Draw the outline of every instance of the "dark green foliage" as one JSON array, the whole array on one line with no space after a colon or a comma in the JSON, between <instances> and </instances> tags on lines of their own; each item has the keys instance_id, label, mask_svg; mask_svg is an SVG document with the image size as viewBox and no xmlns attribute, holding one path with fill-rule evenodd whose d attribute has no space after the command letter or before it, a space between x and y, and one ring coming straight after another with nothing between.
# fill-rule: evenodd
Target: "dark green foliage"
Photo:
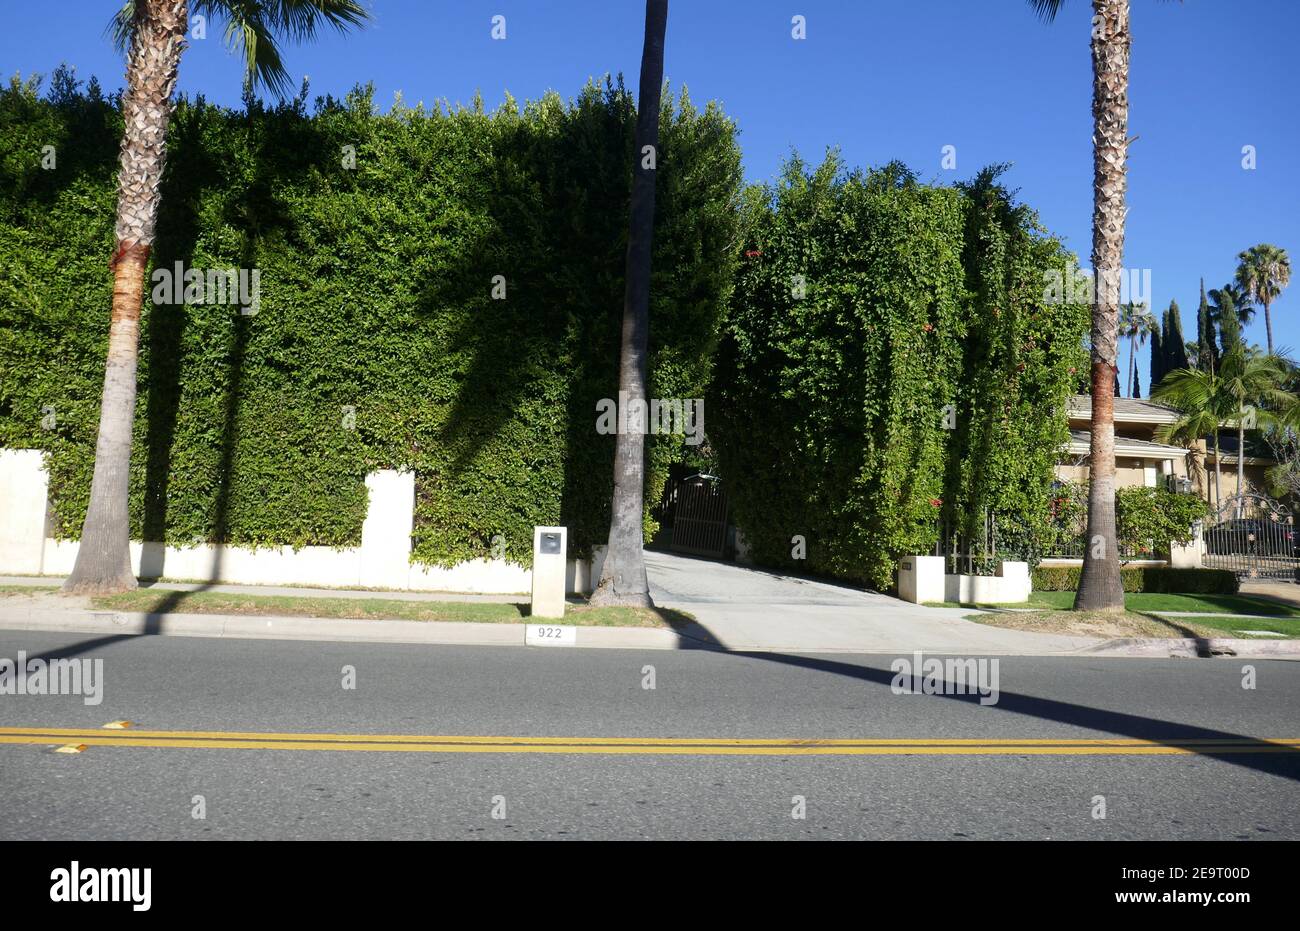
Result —
<instances>
[{"instance_id":1,"label":"dark green foliage","mask_svg":"<svg viewBox=\"0 0 1300 931\"><path fill-rule=\"evenodd\" d=\"M1232 571L1199 568L1139 567L1130 566L1121 568L1123 591L1133 593L1143 592L1169 594L1237 594L1238 582ZM1040 566L1032 570L1032 586L1035 591L1075 591L1082 568L1074 566Z\"/></svg>"},{"instance_id":2,"label":"dark green foliage","mask_svg":"<svg viewBox=\"0 0 1300 931\"><path fill-rule=\"evenodd\" d=\"M1054 240L1041 236L1032 214L996 183L997 167L956 189L922 185L901 165L843 175L839 161L830 157L814 171L795 158L774 187L749 191L746 252L724 331L710 403L710 434L731 492L733 517L758 561L887 587L898 556L933 549L942 517L957 534L974 534L988 512L996 517L1002 547L1010 554L1036 555L1048 531L1049 490L1057 454L1067 437L1064 402L1086 361L1081 342L1089 321L1086 305L1051 302L1045 291L1046 274L1073 275L1076 265ZM807 561L790 558L795 534L806 539ZM945 429L945 406L952 405L954 429ZM796 295L797 276L805 277L806 294Z\"/></svg>"},{"instance_id":3,"label":"dark green foliage","mask_svg":"<svg viewBox=\"0 0 1300 931\"><path fill-rule=\"evenodd\" d=\"M1166 312L1162 327L1155 329L1150 336L1149 380L1152 387L1158 384L1163 375L1163 368L1166 363L1166 351L1162 341L1162 328L1167 332L1167 326L1168 312Z\"/></svg>"},{"instance_id":4,"label":"dark green foliage","mask_svg":"<svg viewBox=\"0 0 1300 931\"><path fill-rule=\"evenodd\" d=\"M1116 514L1119 543L1122 548L1135 548L1153 543L1162 550L1169 543L1184 545L1190 542L1194 524L1209 517L1209 507L1206 501L1198 495L1174 493L1164 487L1122 487L1116 491Z\"/></svg>"},{"instance_id":5,"label":"dark green foliage","mask_svg":"<svg viewBox=\"0 0 1300 931\"><path fill-rule=\"evenodd\" d=\"M1163 487L1128 486L1116 491L1116 517L1118 542L1121 552L1153 557L1166 551L1170 543L1185 545L1192 539L1194 524L1209 517L1209 506L1204 499L1196 495L1175 493ZM1088 485L1084 483L1058 483L1051 500L1054 553L1080 553L1085 525Z\"/></svg>"},{"instance_id":6,"label":"dark green foliage","mask_svg":"<svg viewBox=\"0 0 1300 931\"><path fill-rule=\"evenodd\" d=\"M584 553L608 531L614 437L595 434L596 401L615 395L635 111L629 93L608 82L588 87L570 104L552 94L519 110L511 100L498 111L396 108L376 115L368 90L320 101L308 116L304 96L270 110L253 100L245 113L183 100L173 117L154 266L258 268L261 282L261 312L249 317L224 304L145 305L132 503L133 538L291 545L357 543L366 506L365 473L378 468L408 468L416 474L415 559L442 566L489 553L493 536L503 535L508 559L528 564L534 524L567 524L572 552ZM115 161L122 122L112 103L65 90L55 102L15 83L0 98L0 331L0 445L47 449L57 533L71 537L80 529L89 487L108 319ZM684 94L662 107L651 324L652 397L700 398L733 274L740 172L734 125L712 106L698 112ZM654 501L682 438L651 437L647 499ZM39 169L40 146L58 145L58 171ZM45 404L57 413L55 430L40 428ZM492 299L495 275L505 276L506 300ZM344 169L345 145L355 148L355 169Z\"/></svg>"},{"instance_id":7,"label":"dark green foliage","mask_svg":"<svg viewBox=\"0 0 1300 931\"><path fill-rule=\"evenodd\" d=\"M1197 368L1212 371L1217 371L1219 367L1219 350L1216 340L1214 323L1212 319L1203 279L1201 279L1200 300L1197 319L1198 327L1197 343L1198 351Z\"/></svg>"},{"instance_id":8,"label":"dark green foliage","mask_svg":"<svg viewBox=\"0 0 1300 931\"><path fill-rule=\"evenodd\" d=\"M1187 351L1187 347L1181 328L1181 313L1176 301L1172 301L1165 313L1162 325L1163 329L1160 341L1163 358L1161 372L1161 377L1173 371L1190 367ZM1159 379L1152 378L1152 388L1159 383Z\"/></svg>"},{"instance_id":9,"label":"dark green foliage","mask_svg":"<svg viewBox=\"0 0 1300 931\"><path fill-rule=\"evenodd\" d=\"M1223 357L1244 346L1239 309L1232 293L1226 288L1211 291L1210 295L1213 301L1211 316L1218 321L1219 351Z\"/></svg>"}]
</instances>

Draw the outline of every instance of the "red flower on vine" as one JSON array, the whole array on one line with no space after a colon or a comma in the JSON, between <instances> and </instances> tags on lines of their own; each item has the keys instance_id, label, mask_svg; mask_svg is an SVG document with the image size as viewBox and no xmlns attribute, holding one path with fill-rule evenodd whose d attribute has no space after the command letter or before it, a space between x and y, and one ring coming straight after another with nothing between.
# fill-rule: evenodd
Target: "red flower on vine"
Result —
<instances>
[{"instance_id":1,"label":"red flower on vine","mask_svg":"<svg viewBox=\"0 0 1300 931\"><path fill-rule=\"evenodd\" d=\"M747 250L745 253L745 257L749 258L756 257L762 255L761 250Z\"/></svg>"},{"instance_id":2,"label":"red flower on vine","mask_svg":"<svg viewBox=\"0 0 1300 931\"><path fill-rule=\"evenodd\" d=\"M928 322L923 325L924 332L931 332L934 328L931 323Z\"/></svg>"},{"instance_id":3,"label":"red flower on vine","mask_svg":"<svg viewBox=\"0 0 1300 931\"><path fill-rule=\"evenodd\" d=\"M932 506L937 508L943 505L942 499L934 498L929 501Z\"/></svg>"}]
</instances>

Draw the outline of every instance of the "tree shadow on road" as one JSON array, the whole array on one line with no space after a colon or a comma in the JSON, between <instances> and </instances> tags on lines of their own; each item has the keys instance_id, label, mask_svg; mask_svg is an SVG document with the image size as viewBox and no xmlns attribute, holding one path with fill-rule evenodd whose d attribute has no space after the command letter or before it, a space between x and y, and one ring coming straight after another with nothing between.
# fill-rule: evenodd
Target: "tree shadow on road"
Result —
<instances>
[{"instance_id":1,"label":"tree shadow on road","mask_svg":"<svg viewBox=\"0 0 1300 931\"><path fill-rule=\"evenodd\" d=\"M1001 690L996 706L980 706L980 694L934 694L933 698L972 704L999 712L1025 716L1151 742L1159 745L1183 747L1188 741L1240 741L1247 747L1243 752L1223 753L1207 749L1185 748L1196 754L1218 758L1237 766L1300 782L1300 750L1267 744L1260 738L1204 727L1144 716L1140 714L1102 709L1060 700L1021 694ZM882 686L890 686L896 674L890 670L812 655L765 652L737 652L732 655L843 676Z\"/></svg>"}]
</instances>

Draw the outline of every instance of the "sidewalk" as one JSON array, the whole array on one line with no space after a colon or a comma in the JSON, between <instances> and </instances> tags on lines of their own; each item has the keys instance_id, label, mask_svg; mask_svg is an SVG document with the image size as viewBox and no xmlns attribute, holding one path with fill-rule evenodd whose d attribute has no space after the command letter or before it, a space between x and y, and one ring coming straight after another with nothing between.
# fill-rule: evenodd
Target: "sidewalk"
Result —
<instances>
[{"instance_id":1,"label":"sidewalk","mask_svg":"<svg viewBox=\"0 0 1300 931\"><path fill-rule=\"evenodd\" d=\"M657 605L691 613L698 622L677 629L577 626L576 647L636 649L719 649L736 652L909 654L913 652L971 655L1193 656L1204 653L1208 644L1189 640L1120 640L1020 631L979 624L964 619L973 609L923 607L858 589L648 552L647 563L655 563L652 588ZM167 613L162 614L94 609L89 600L37 592L0 596L0 628L78 632L119 637L145 635L471 645L525 645L526 624ZM518 603L523 596L499 596L168 583L160 588L290 596L446 601L486 600ZM1217 639L1208 642L1209 651L1240 656L1300 657L1300 641ZM0 585L55 586L60 579L0 577Z\"/></svg>"}]
</instances>

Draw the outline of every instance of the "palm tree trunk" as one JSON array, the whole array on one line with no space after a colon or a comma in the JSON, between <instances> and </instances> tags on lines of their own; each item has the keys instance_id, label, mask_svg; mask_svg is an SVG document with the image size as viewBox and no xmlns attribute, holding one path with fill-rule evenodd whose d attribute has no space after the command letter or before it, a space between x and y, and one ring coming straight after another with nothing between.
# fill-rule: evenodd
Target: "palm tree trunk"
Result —
<instances>
[{"instance_id":1,"label":"palm tree trunk","mask_svg":"<svg viewBox=\"0 0 1300 931\"><path fill-rule=\"evenodd\" d=\"M1271 323L1271 318L1269 300L1262 301L1265 314L1268 355L1273 355L1273 339Z\"/></svg>"},{"instance_id":2,"label":"palm tree trunk","mask_svg":"<svg viewBox=\"0 0 1300 931\"><path fill-rule=\"evenodd\" d=\"M1130 336L1130 357L1128 371L1128 388L1130 397L1134 397L1134 378L1135 356L1135 350L1136 336Z\"/></svg>"},{"instance_id":3,"label":"palm tree trunk","mask_svg":"<svg viewBox=\"0 0 1300 931\"><path fill-rule=\"evenodd\" d=\"M90 498L73 571L62 589L70 593L112 593L136 587L129 554L129 479L135 404L139 327L145 275L154 235L169 118L187 21L187 0L137 0L127 70L127 89L121 105L125 126L119 161L116 231L117 247L109 264L115 277L102 401Z\"/></svg>"},{"instance_id":4,"label":"palm tree trunk","mask_svg":"<svg viewBox=\"0 0 1300 931\"><path fill-rule=\"evenodd\" d=\"M1216 428L1214 436L1215 466L1215 488L1216 510L1222 510L1221 483L1221 458L1218 432Z\"/></svg>"},{"instance_id":5,"label":"palm tree trunk","mask_svg":"<svg viewBox=\"0 0 1300 931\"><path fill-rule=\"evenodd\" d=\"M1245 457L1244 440L1244 422L1239 417L1238 436L1238 458L1237 493L1237 508L1238 518L1243 514L1243 502L1242 497L1245 493L1244 480L1244 461Z\"/></svg>"},{"instance_id":6,"label":"palm tree trunk","mask_svg":"<svg viewBox=\"0 0 1300 931\"><path fill-rule=\"evenodd\" d=\"M1124 242L1128 102L1127 92L1130 45L1128 0L1093 0L1095 26L1092 35L1094 144L1094 197L1092 262L1097 281L1091 327L1092 409L1090 448L1090 479L1087 538L1075 609L1086 611L1123 611L1124 601L1116 530L1113 380L1117 353L1119 288Z\"/></svg>"},{"instance_id":7,"label":"palm tree trunk","mask_svg":"<svg viewBox=\"0 0 1300 931\"><path fill-rule=\"evenodd\" d=\"M650 280L655 204L655 174L658 157L658 134L668 0L647 0L644 43L640 76L628 245L626 257L625 298L620 357L620 404L640 403L644 413L646 398ZM618 431L616 442L613 503L607 551L598 585L590 603L651 606L643 554L644 468L644 430L647 425L642 416L640 424L629 418L628 429ZM654 161L647 163L647 148Z\"/></svg>"}]
</instances>

